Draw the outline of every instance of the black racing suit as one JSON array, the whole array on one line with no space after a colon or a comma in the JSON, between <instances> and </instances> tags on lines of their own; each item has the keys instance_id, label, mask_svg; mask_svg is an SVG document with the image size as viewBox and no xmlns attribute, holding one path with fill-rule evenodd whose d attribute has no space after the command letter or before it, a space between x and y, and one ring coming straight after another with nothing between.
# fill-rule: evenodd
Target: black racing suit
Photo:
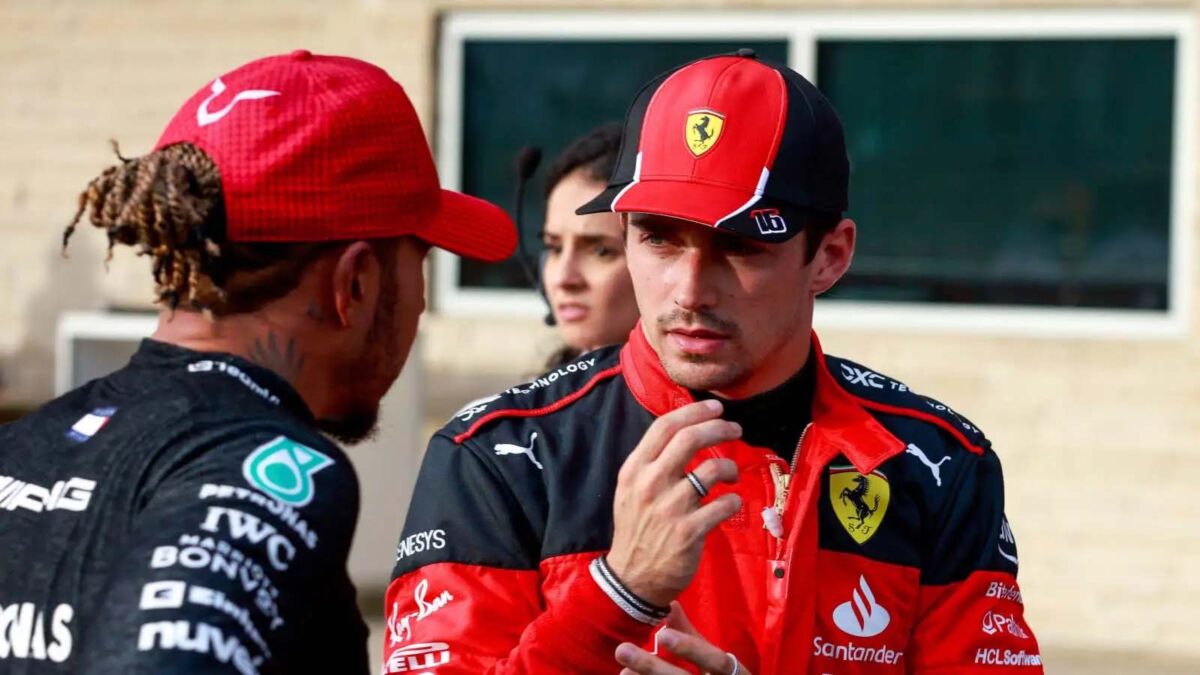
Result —
<instances>
[{"instance_id":1,"label":"black racing suit","mask_svg":"<svg viewBox=\"0 0 1200 675\"><path fill-rule=\"evenodd\" d=\"M350 673L366 673L366 633L345 565L360 502L353 468L340 449L316 431L313 417L297 393L276 374L230 355L196 352L146 339L127 367L64 395L17 422L0 427L0 673Z\"/></svg>"}]
</instances>

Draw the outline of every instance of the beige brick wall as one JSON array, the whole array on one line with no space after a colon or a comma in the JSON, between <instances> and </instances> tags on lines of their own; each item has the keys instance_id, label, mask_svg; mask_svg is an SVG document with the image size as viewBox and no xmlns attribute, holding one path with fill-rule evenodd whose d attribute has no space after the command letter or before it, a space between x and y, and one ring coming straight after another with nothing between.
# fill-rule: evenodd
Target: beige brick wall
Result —
<instances>
[{"instance_id":1,"label":"beige brick wall","mask_svg":"<svg viewBox=\"0 0 1200 675\"><path fill-rule=\"evenodd\" d=\"M1200 658L1196 627L1200 622L1200 512L1196 486L1200 473L1200 307L1194 307L1188 340L1136 342L1027 339L911 333L889 335L843 330L824 334L828 350L860 360L952 404L989 432L1006 465L1010 517L1019 538L1029 614L1043 642L1069 647L1153 651ZM0 404L29 404L50 395L54 321L62 310L143 303L149 291L142 262L120 254L105 275L99 233L81 230L69 261L60 260L57 241L81 187L111 160L106 139L117 138L128 155L146 151L177 105L216 74L255 57L303 47L319 52L351 54L381 64L406 86L424 120L430 119L435 95L433 65L437 14L446 8L645 6L633 1L586 4L527 0L448 2L429 0L150 2L0 0L0 282ZM534 322L515 319L489 331L474 321L430 316L424 324L426 361L431 373L476 371L515 376L534 368L554 340ZM876 7L1094 6L1097 2L1020 2L659 2L652 7L799 7L845 8ZM1156 5L1194 8L1191 1ZM1188 251L1194 265L1200 251Z\"/></svg>"}]
</instances>

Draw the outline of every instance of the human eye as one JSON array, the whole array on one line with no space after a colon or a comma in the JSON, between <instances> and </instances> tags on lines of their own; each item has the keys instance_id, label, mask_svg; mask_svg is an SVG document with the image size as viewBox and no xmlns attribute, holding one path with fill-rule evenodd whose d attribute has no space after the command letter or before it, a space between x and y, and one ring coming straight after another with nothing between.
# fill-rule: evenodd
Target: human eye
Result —
<instances>
[{"instance_id":1,"label":"human eye","mask_svg":"<svg viewBox=\"0 0 1200 675\"><path fill-rule=\"evenodd\" d=\"M668 243L667 237L662 233L651 230L642 230L639 236L639 242L652 247L665 247Z\"/></svg>"},{"instance_id":2,"label":"human eye","mask_svg":"<svg viewBox=\"0 0 1200 675\"><path fill-rule=\"evenodd\" d=\"M596 257L603 259L613 259L618 257L621 255L622 251L617 247L605 244L598 244L593 248L593 252Z\"/></svg>"}]
</instances>

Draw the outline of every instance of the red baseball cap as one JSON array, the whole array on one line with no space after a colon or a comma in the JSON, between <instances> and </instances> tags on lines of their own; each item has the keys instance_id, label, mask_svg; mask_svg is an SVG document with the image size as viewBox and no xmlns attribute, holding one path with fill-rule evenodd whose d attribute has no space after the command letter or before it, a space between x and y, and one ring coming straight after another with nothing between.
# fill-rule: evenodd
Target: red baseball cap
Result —
<instances>
[{"instance_id":1,"label":"red baseball cap","mask_svg":"<svg viewBox=\"0 0 1200 675\"><path fill-rule=\"evenodd\" d=\"M303 50L257 60L218 77L190 98L175 115L156 144L156 149L183 141L194 144L210 156L220 170L227 224L224 239L236 242L309 242L413 235L450 252L487 261L498 261L512 254L516 241L515 226L504 211L489 202L441 188L434 163L418 117L402 87L381 68L353 58L317 55Z\"/></svg>"},{"instance_id":2,"label":"red baseball cap","mask_svg":"<svg viewBox=\"0 0 1200 675\"><path fill-rule=\"evenodd\" d=\"M641 90L627 114L621 149L606 191L577 210L581 214L607 211L648 213L680 218L769 242L785 242L800 231L810 212L839 215L848 208L849 165L841 122L829 101L808 81L791 69L759 60L751 49L740 49L737 53L700 59L657 77Z\"/></svg>"}]
</instances>

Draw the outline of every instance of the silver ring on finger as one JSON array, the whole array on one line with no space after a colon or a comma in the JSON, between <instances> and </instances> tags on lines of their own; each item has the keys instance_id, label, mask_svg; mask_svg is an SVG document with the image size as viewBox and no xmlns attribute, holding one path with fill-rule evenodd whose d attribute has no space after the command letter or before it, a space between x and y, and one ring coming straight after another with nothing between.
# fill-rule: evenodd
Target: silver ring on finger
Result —
<instances>
[{"instance_id":1,"label":"silver ring on finger","mask_svg":"<svg viewBox=\"0 0 1200 675\"><path fill-rule=\"evenodd\" d=\"M736 656L730 652L726 652L726 654L730 659L732 663L732 669L728 675L739 675L740 671L740 664Z\"/></svg>"},{"instance_id":2,"label":"silver ring on finger","mask_svg":"<svg viewBox=\"0 0 1200 675\"><path fill-rule=\"evenodd\" d=\"M691 471L685 473L685 478L689 481L698 494L701 499L707 496L709 492L697 475Z\"/></svg>"}]
</instances>

